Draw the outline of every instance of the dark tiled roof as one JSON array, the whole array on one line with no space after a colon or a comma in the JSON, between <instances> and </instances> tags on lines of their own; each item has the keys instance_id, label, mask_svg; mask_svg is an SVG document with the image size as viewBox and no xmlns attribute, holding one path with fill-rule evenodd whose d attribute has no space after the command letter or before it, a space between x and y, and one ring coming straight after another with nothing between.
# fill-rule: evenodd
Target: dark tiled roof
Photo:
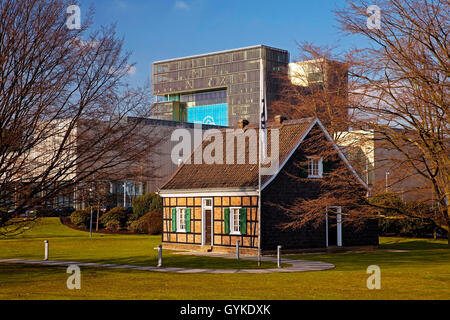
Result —
<instances>
[{"instance_id":1,"label":"dark tiled roof","mask_svg":"<svg viewBox=\"0 0 450 320\"><path fill-rule=\"evenodd\" d=\"M136 122L145 125L155 126L162 127L174 127L181 128L194 129L196 126L196 124L192 123L176 121L149 118L131 117L127 117L127 121L132 122L130 123ZM205 124L201 124L203 130L208 129L218 129L227 128L224 126Z\"/></svg>"},{"instance_id":2,"label":"dark tiled roof","mask_svg":"<svg viewBox=\"0 0 450 320\"><path fill-rule=\"evenodd\" d=\"M213 142L206 139L202 142L201 149L198 146L190 156L191 164L185 163L179 167L169 180L161 187L161 191L168 190L216 189L224 188L241 189L250 188L248 189L258 188L258 157L256 148L248 148L248 139L246 139L245 150L242 144L234 143L235 155L245 152L246 158L245 164L237 164L236 157L235 158L234 164L226 164L226 154L227 146L233 143L232 139L226 139L226 129L218 130L223 138L223 164L210 165L205 163L201 164L194 164L195 154L199 155L201 150L208 151L207 147ZM279 166L283 163L304 136L315 120L314 118L306 118L298 120L286 121L280 126L274 123L268 123L268 148L270 156L271 144L271 129L279 129ZM245 131L241 131L235 135L243 137L242 135L252 128L256 134L256 141L259 141L258 136L258 128L252 127L246 127ZM262 176L262 185L272 177L270 176ZM250 159L257 160L250 163ZM239 147L240 150L235 150Z\"/></svg>"}]
</instances>

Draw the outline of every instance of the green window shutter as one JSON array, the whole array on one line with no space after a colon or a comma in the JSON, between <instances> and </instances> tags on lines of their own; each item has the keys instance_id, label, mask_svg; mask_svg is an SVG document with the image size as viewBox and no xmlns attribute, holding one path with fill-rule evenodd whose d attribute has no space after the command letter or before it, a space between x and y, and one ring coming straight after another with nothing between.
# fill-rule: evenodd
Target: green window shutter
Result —
<instances>
[{"instance_id":1,"label":"green window shutter","mask_svg":"<svg viewBox=\"0 0 450 320\"><path fill-rule=\"evenodd\" d=\"M230 208L225 208L224 211L224 222L225 234L229 234L230 232Z\"/></svg>"},{"instance_id":2,"label":"green window shutter","mask_svg":"<svg viewBox=\"0 0 450 320\"><path fill-rule=\"evenodd\" d=\"M191 231L191 209L189 208L188 207L185 211L185 228L187 233L190 233Z\"/></svg>"},{"instance_id":3,"label":"green window shutter","mask_svg":"<svg viewBox=\"0 0 450 320\"><path fill-rule=\"evenodd\" d=\"M172 211L172 232L176 232L177 230L177 212L176 208L173 208Z\"/></svg>"},{"instance_id":4,"label":"green window shutter","mask_svg":"<svg viewBox=\"0 0 450 320\"><path fill-rule=\"evenodd\" d=\"M247 209L245 208L241 208L240 211L240 230L242 235L246 235L247 233Z\"/></svg>"},{"instance_id":5,"label":"green window shutter","mask_svg":"<svg viewBox=\"0 0 450 320\"><path fill-rule=\"evenodd\" d=\"M308 178L308 158L302 155L299 160L299 162L301 165L299 168L299 177L302 178Z\"/></svg>"},{"instance_id":6,"label":"green window shutter","mask_svg":"<svg viewBox=\"0 0 450 320\"><path fill-rule=\"evenodd\" d=\"M332 162L330 161L323 161L323 173L330 173L331 171L332 166Z\"/></svg>"}]
</instances>

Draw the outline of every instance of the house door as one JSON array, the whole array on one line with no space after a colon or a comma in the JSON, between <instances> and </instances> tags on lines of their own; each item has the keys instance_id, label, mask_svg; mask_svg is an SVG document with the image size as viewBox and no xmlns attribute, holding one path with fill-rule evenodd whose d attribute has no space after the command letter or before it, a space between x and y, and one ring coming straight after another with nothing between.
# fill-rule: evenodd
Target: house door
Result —
<instances>
[{"instance_id":1,"label":"house door","mask_svg":"<svg viewBox=\"0 0 450 320\"><path fill-rule=\"evenodd\" d=\"M209 246L213 244L213 224L212 226L213 218L212 220L213 210L212 199L207 198L209 199L203 199L202 202L202 245L207 245Z\"/></svg>"},{"instance_id":2,"label":"house door","mask_svg":"<svg viewBox=\"0 0 450 320\"><path fill-rule=\"evenodd\" d=\"M342 214L341 207L327 207L326 228L326 237L327 247L335 246L342 247Z\"/></svg>"}]
</instances>

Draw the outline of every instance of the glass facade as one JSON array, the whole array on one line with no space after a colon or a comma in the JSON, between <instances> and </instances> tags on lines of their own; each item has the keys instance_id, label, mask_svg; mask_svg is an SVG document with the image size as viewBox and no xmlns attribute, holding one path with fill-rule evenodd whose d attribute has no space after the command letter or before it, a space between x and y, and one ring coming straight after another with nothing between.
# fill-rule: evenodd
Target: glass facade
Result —
<instances>
[{"instance_id":1,"label":"glass facade","mask_svg":"<svg viewBox=\"0 0 450 320\"><path fill-rule=\"evenodd\" d=\"M164 96L169 100L179 96L179 101L186 103L188 108L188 120L192 119L189 114L199 112L194 121L199 121L206 109L215 113L217 118L210 114L215 120L217 124L226 122L221 118L225 116L223 110L225 103L227 110L227 124L234 127L240 119L245 119L254 124L259 121L260 95L260 64L261 58L265 67L264 77L267 85L267 103L270 108L270 102L275 99L278 92L277 81L278 77L275 73L286 72L289 61L289 55L288 51L262 46L253 47L231 50L215 53L158 62L153 64L152 87L154 95ZM200 107L204 108L189 111L190 107Z\"/></svg>"},{"instance_id":2,"label":"glass facade","mask_svg":"<svg viewBox=\"0 0 450 320\"><path fill-rule=\"evenodd\" d=\"M200 106L223 104L227 102L227 90L219 90L217 91L211 91L195 93L183 94L182 93L180 101L186 103L187 107Z\"/></svg>"},{"instance_id":3,"label":"glass facade","mask_svg":"<svg viewBox=\"0 0 450 320\"><path fill-rule=\"evenodd\" d=\"M114 182L110 182L110 192L112 197L115 201L115 205L125 207L131 207L133 200L137 197L146 193L146 187L145 183L141 182L129 181L116 181ZM124 191L125 193L125 199L126 203L124 203Z\"/></svg>"}]
</instances>

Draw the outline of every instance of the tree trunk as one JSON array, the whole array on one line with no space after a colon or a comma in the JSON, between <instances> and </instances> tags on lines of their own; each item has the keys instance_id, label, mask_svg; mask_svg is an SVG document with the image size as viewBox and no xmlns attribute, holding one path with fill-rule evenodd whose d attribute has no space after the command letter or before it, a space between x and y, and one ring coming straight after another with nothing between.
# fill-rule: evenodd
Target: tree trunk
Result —
<instances>
[{"instance_id":1,"label":"tree trunk","mask_svg":"<svg viewBox=\"0 0 450 320\"><path fill-rule=\"evenodd\" d=\"M450 220L447 224L447 245L450 250Z\"/></svg>"}]
</instances>

